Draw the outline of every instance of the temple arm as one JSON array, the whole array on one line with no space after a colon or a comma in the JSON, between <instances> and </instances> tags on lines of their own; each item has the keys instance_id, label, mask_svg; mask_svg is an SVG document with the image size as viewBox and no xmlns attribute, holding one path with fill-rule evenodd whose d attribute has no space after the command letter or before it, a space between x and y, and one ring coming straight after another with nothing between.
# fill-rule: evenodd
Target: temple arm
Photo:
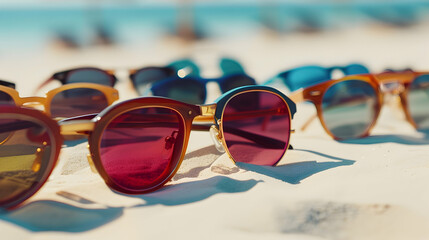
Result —
<instances>
[{"instance_id":1,"label":"temple arm","mask_svg":"<svg viewBox=\"0 0 429 240\"><path fill-rule=\"evenodd\" d=\"M289 95L289 98L296 103L304 102L306 100L304 97L304 89L301 88L293 92ZM313 121L317 118L317 113L316 113L313 115L302 125L301 130L302 131L304 131L311 123Z\"/></svg>"},{"instance_id":2,"label":"temple arm","mask_svg":"<svg viewBox=\"0 0 429 240\"><path fill-rule=\"evenodd\" d=\"M44 87L54 80L54 77L52 76L46 80L39 85L34 92L35 93L36 93Z\"/></svg>"}]
</instances>

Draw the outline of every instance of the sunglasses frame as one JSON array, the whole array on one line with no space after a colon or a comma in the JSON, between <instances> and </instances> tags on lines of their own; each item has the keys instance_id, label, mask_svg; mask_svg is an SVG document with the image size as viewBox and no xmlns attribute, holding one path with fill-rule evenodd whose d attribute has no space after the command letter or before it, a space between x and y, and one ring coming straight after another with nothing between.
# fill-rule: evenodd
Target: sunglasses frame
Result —
<instances>
[{"instance_id":1,"label":"sunglasses frame","mask_svg":"<svg viewBox=\"0 0 429 240\"><path fill-rule=\"evenodd\" d=\"M277 90L270 87L264 86L252 85L234 89L224 94L212 104L202 105L197 105L189 104L167 98L157 97L142 97L129 100L110 106L90 120L86 119L73 118L69 121L65 120L60 122L62 135L88 135L88 139L90 154L88 158L90 166L98 172L110 188L123 193L132 194L140 194L154 191L160 188L172 178L180 167L185 155L191 130L209 130L211 126L192 125L193 122L201 122L215 125L218 132L218 137L226 151L230 159L235 163L235 161L229 152L224 138L221 133L223 132L222 123L223 112L228 101L239 94L256 91L273 93L283 99L288 109L289 113L290 127L292 118L296 111L296 106L294 102ZM148 189L138 190L125 188L115 183L109 176L101 163L100 154L100 147L102 135L110 122L118 116L126 112L138 109L147 108L158 107L172 110L179 114L184 125L184 137L180 155L177 160L173 159L173 162L177 161L172 172L163 180L158 184ZM290 145L288 145L282 156L283 157ZM288 132L294 132L290 128ZM282 158L274 164L275 166Z\"/></svg>"},{"instance_id":2,"label":"sunglasses frame","mask_svg":"<svg viewBox=\"0 0 429 240\"><path fill-rule=\"evenodd\" d=\"M0 86L0 91L4 92L10 96L14 102L16 106L25 106L34 107L40 105L44 107L44 110L48 116L51 116L50 106L53 98L59 93L67 90L83 88L81 89L90 89L97 90L103 93L106 98L108 105L110 105L114 102L119 99L119 94L117 90L113 88L106 86L98 84L90 83L70 83L72 84L67 84L51 90L46 93L45 97L37 97L39 96L31 97L20 97L18 91L12 88Z\"/></svg>"},{"instance_id":3,"label":"sunglasses frame","mask_svg":"<svg viewBox=\"0 0 429 240\"><path fill-rule=\"evenodd\" d=\"M338 83L351 80L356 80L365 82L371 85L376 94L376 103L373 120L366 130L358 138L369 136L371 131L375 125L379 116L384 100L384 96L387 94L396 94L399 96L401 103L401 107L404 112L407 121L417 130L417 125L413 119L409 110L408 103L408 94L410 86L414 79L420 76L429 74L429 72L415 72L411 70L405 70L407 71L389 72L385 72L377 74L363 74L346 76L342 78L328 81L295 91L289 96L293 101L297 103L305 101L310 101L315 105L318 117L323 128L330 136L336 140L345 140L334 135L328 128L323 117L323 111L322 104L324 95L330 87ZM391 91L386 91L382 90L382 86L391 83L398 83L400 87Z\"/></svg>"}]
</instances>

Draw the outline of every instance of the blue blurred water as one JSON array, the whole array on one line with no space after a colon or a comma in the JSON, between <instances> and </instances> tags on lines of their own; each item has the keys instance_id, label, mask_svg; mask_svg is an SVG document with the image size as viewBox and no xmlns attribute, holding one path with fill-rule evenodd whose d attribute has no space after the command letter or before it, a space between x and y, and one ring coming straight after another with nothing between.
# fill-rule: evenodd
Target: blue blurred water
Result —
<instances>
[{"instance_id":1,"label":"blue blurred water","mask_svg":"<svg viewBox=\"0 0 429 240\"><path fill-rule=\"evenodd\" d=\"M174 4L158 4L146 5L129 3L125 5L113 4L108 5L86 4L75 5L57 4L50 6L46 4L39 6L35 4L27 7L11 5L0 7L0 51L13 47L26 48L45 45L56 38L68 39L80 46L90 45L94 40L97 30L109 35L116 43L129 44L155 40L165 35L177 32L179 17L190 12L194 31L206 37L222 37L253 34L259 30L261 26L283 33L303 30L307 31L322 30L329 28L347 27L358 22L377 21L399 26L406 26L422 20L427 15L429 7L429 1L424 0L416 1L386 1L380 2L356 1L333 3L329 1L308 2L253 2L246 4L216 4L212 2L197 2L187 8Z\"/></svg>"}]
</instances>

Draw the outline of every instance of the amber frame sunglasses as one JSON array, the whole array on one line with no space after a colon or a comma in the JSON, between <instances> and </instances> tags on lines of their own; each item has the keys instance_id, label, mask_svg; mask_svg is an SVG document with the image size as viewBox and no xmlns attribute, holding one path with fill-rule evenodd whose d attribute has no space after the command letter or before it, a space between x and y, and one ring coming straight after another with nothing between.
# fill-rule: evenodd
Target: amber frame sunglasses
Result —
<instances>
[{"instance_id":1,"label":"amber frame sunglasses","mask_svg":"<svg viewBox=\"0 0 429 240\"><path fill-rule=\"evenodd\" d=\"M60 93L66 93L66 91L81 90L94 90L99 92L103 94L107 105L101 107L100 111L114 102L119 99L119 95L117 90L111 87L106 86L98 84L90 83L72 83L54 89L47 92L44 97L35 96L33 97L20 97L19 92L13 88L2 86L0 86L0 92L8 95L16 106L22 106L36 108L42 106L44 111L48 116L52 116L51 105L55 97ZM60 116L59 116L58 119L65 118ZM86 104L90 105L91 101ZM81 115L82 114L77 114L73 116Z\"/></svg>"},{"instance_id":2,"label":"amber frame sunglasses","mask_svg":"<svg viewBox=\"0 0 429 240\"><path fill-rule=\"evenodd\" d=\"M297 103L305 101L308 101L314 104L316 108L317 114L312 117L302 126L302 130L308 127L312 120L318 117L323 128L331 137L337 140L344 140L349 138L338 136L330 130L327 122L324 117L324 113L323 104L325 95L330 88L339 84L349 82L355 81L364 83L374 91L374 97L373 95L374 104L372 107L373 115L364 131L352 138L359 138L369 136L371 131L375 125L383 105L385 95L397 95L400 100L400 105L405 115L406 119L415 129L419 129L418 125L411 114L410 109L409 92L414 81L420 77L429 75L429 72L417 72L410 70L403 71L390 71L377 74L366 74L346 76L342 78L334 80L331 80L295 91L291 93L290 98Z\"/></svg>"}]
</instances>

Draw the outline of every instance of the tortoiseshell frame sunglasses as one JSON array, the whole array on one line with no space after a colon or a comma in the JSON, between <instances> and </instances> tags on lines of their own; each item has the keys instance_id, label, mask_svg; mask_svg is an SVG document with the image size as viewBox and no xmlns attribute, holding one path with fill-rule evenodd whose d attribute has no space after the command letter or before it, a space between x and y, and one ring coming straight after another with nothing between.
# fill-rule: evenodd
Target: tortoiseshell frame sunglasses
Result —
<instances>
[{"instance_id":1,"label":"tortoiseshell frame sunglasses","mask_svg":"<svg viewBox=\"0 0 429 240\"><path fill-rule=\"evenodd\" d=\"M20 97L18 91L10 87L0 86L0 104L12 104L17 106L21 106L37 108L41 106L48 116L59 119L87 114L97 113L113 103L115 101L119 99L118 91L116 89L106 86L90 83L74 83L62 86L49 91L46 93L45 97Z\"/></svg>"},{"instance_id":2,"label":"tortoiseshell frame sunglasses","mask_svg":"<svg viewBox=\"0 0 429 240\"><path fill-rule=\"evenodd\" d=\"M429 110L428 106L429 98L429 72L415 72L411 70L391 72L385 72L377 74L367 74L347 76L340 79L327 81L316 85L295 91L290 96L294 102L311 101L315 106L317 111L317 115L325 131L332 137L337 140L343 140L353 138L359 138L368 136L375 125L381 109L386 94L392 94L398 96L407 121L416 129L429 129ZM305 129L316 116L313 116L308 122L303 125L302 129Z\"/></svg>"},{"instance_id":3,"label":"tortoiseshell frame sunglasses","mask_svg":"<svg viewBox=\"0 0 429 240\"><path fill-rule=\"evenodd\" d=\"M295 104L280 92L272 88L263 86L247 86L232 90L226 93L213 104L205 105L193 105L166 98L156 97L146 97L129 100L109 107L90 120L86 118L76 118L60 121L62 135L88 135L90 154L88 160L93 169L99 173L110 188L123 193L136 194L151 192L161 187L171 179L178 169L185 155L191 130L210 131L218 147L223 147L234 162L244 162L254 164L275 166L282 158L289 147L289 142L291 130L291 119L296 111Z\"/></svg>"}]
</instances>

